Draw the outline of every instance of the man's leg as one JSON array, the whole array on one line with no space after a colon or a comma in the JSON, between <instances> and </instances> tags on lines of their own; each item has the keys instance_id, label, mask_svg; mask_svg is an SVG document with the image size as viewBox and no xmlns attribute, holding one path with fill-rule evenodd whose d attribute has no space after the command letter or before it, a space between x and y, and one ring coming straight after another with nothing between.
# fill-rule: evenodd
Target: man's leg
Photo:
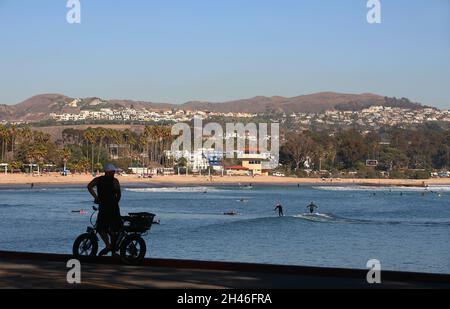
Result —
<instances>
[{"instance_id":1,"label":"man's leg","mask_svg":"<svg viewBox=\"0 0 450 309\"><path fill-rule=\"evenodd\" d=\"M116 252L118 248L117 247L117 242L116 244L118 236L116 232L112 232L110 233L111 241L111 250L113 255L115 255Z\"/></svg>"},{"instance_id":2,"label":"man's leg","mask_svg":"<svg viewBox=\"0 0 450 309\"><path fill-rule=\"evenodd\" d=\"M111 245L108 233L104 232L100 232L102 233L99 233L103 241L104 242L107 249L111 249Z\"/></svg>"}]
</instances>

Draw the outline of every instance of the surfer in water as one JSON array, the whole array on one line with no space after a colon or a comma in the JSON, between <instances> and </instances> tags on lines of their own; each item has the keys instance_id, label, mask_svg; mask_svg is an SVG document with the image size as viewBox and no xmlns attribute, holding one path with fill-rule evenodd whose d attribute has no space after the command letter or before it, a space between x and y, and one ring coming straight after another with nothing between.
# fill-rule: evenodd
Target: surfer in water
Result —
<instances>
[{"instance_id":1,"label":"surfer in water","mask_svg":"<svg viewBox=\"0 0 450 309\"><path fill-rule=\"evenodd\" d=\"M307 207L308 211L309 209L310 214L314 214L315 210L318 209L318 205L317 207L312 201L311 204L308 206Z\"/></svg>"},{"instance_id":2,"label":"surfer in water","mask_svg":"<svg viewBox=\"0 0 450 309\"><path fill-rule=\"evenodd\" d=\"M280 204L279 204L275 207L274 211L278 211L279 218L280 217L284 217L284 215L283 206Z\"/></svg>"}]
</instances>

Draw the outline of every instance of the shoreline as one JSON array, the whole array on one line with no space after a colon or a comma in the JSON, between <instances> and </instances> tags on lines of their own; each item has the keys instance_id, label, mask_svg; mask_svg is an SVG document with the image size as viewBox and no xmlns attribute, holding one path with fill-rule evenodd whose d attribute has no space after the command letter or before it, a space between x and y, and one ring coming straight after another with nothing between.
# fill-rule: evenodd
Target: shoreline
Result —
<instances>
[{"instance_id":1,"label":"shoreline","mask_svg":"<svg viewBox=\"0 0 450 309\"><path fill-rule=\"evenodd\" d=\"M400 179L328 179L324 180L317 178L301 178L285 177L263 176L254 177L246 176L215 176L211 178L206 176L187 176L183 175L165 176L158 176L148 179L142 179L135 175L128 175L126 176L116 176L121 183L127 185L170 186L240 186L256 185L265 186L276 186L293 185L297 186L316 185L325 185L329 186L342 185L372 186L413 187L420 187L424 188L428 186L450 185L450 179L434 179L422 180ZM87 185L94 177L89 174L80 174L64 176L54 173L40 176L25 174L0 174L0 186L31 186L31 184L38 185L59 185L63 186L72 185Z\"/></svg>"}]
</instances>

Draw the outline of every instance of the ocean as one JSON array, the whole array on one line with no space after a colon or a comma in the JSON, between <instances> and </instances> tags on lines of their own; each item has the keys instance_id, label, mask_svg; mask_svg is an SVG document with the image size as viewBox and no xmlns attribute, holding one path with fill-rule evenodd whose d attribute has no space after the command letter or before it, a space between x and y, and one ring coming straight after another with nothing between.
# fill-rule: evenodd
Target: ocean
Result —
<instances>
[{"instance_id":1,"label":"ocean","mask_svg":"<svg viewBox=\"0 0 450 309\"><path fill-rule=\"evenodd\" d=\"M121 204L122 215L132 212L153 212L162 225L154 225L150 233L145 237L148 247L147 257L293 265L365 269L368 260L379 259L384 270L390 270L450 274L450 187L404 188L343 186L290 186L221 187L168 187L160 188L124 186ZM31 189L26 187L14 188L0 187L0 250L70 254L74 239L86 230L93 203L86 189L79 187L38 187ZM319 206L318 213L312 216L306 214L306 206L312 202ZM279 218L273 208L279 203L283 204L285 217ZM238 216L228 216L223 213L238 212ZM87 210L85 214L72 212L78 210Z\"/></svg>"}]
</instances>

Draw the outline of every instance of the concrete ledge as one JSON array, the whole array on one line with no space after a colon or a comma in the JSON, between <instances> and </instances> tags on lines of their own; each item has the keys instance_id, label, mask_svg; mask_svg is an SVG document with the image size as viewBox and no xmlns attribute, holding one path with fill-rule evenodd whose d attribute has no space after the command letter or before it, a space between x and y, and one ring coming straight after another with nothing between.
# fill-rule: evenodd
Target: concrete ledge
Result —
<instances>
[{"instance_id":1,"label":"concrete ledge","mask_svg":"<svg viewBox=\"0 0 450 309\"><path fill-rule=\"evenodd\" d=\"M367 270L361 270L274 265L179 260L163 259L146 259L141 266L132 267L123 265L119 259L104 257L100 258L86 259L82 261L92 274L96 274L96 278L101 278L101 273L96 272L100 269L117 272L118 278L126 273L128 282L136 282L137 287L147 287L138 283L148 274L153 279L155 273L170 272L170 276L163 279L178 281L178 274L189 272L193 278L197 276L202 279L198 281L198 286L185 285L175 285L176 288L197 287L232 288L277 288L324 287L328 288L341 287L368 288L374 287L367 284L366 280ZM382 271L383 284L377 287L392 288L450 288L450 275ZM2 271L2 266L8 264L10 269L19 268L14 270L16 274L20 273L19 265L24 264L37 269L36 265L45 264L50 269L64 273L66 270L63 265L73 257L69 255L45 254L35 253L0 252L0 275ZM149 287L171 287L174 285L154 282ZM230 283L224 286L218 285L217 281L223 280L227 277ZM107 277L104 284L117 279ZM248 278L239 280L235 278ZM115 286L121 283L117 281Z\"/></svg>"}]
</instances>

